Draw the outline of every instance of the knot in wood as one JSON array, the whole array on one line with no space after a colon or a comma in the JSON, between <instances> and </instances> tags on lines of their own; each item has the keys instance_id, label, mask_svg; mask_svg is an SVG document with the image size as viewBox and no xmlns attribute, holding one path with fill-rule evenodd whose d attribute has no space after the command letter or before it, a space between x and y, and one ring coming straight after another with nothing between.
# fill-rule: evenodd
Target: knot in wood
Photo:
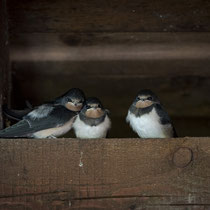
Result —
<instances>
[{"instance_id":1,"label":"knot in wood","mask_svg":"<svg viewBox=\"0 0 210 210\"><path fill-rule=\"evenodd\" d=\"M182 147L180 148L174 152L173 157L173 163L176 167L183 168L189 165L193 158L193 153L191 149L186 147Z\"/></svg>"}]
</instances>

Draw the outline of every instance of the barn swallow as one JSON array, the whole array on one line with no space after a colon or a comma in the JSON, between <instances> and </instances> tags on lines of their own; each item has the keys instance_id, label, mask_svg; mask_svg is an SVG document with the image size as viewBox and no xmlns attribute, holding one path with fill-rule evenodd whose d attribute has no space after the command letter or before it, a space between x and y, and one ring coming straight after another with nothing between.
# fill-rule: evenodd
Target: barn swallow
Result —
<instances>
[{"instance_id":1,"label":"barn swallow","mask_svg":"<svg viewBox=\"0 0 210 210\"><path fill-rule=\"evenodd\" d=\"M106 109L104 109L102 104L98 98L92 97L87 99L84 106L77 117L73 125L73 128L75 132L77 138L84 138L88 139L93 138L105 138L107 135L108 130L111 128L111 121L108 115L109 111Z\"/></svg>"},{"instance_id":2,"label":"barn swallow","mask_svg":"<svg viewBox=\"0 0 210 210\"><path fill-rule=\"evenodd\" d=\"M164 109L159 100L157 96L150 90L145 89L147 90L141 90L137 95L137 96L130 107L127 115L126 120L130 125L135 132L142 138L168 138L177 137L177 135L174 127L172 123L170 118L167 113Z\"/></svg>"},{"instance_id":3,"label":"barn swallow","mask_svg":"<svg viewBox=\"0 0 210 210\"><path fill-rule=\"evenodd\" d=\"M17 138L21 137L32 138L55 138L65 134L72 128L72 125L78 113L82 108L84 104L85 100L85 96L82 90L75 88L73 88L61 96L50 102L37 107L32 111L25 115L22 120L12 126L0 131L0 138L13 138L13 137Z\"/></svg>"}]
</instances>

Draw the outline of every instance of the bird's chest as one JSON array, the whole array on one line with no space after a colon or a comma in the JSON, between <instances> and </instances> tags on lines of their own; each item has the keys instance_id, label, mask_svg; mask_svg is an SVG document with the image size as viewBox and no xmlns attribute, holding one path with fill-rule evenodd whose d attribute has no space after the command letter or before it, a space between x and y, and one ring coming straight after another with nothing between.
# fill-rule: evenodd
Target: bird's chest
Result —
<instances>
[{"instance_id":1,"label":"bird's chest","mask_svg":"<svg viewBox=\"0 0 210 210\"><path fill-rule=\"evenodd\" d=\"M155 138L160 137L158 138L164 137L163 131L162 129L162 125L160 122L159 116L158 115L155 110L154 108L152 111L139 117L136 117L134 114L130 113L129 119L131 126L133 129L133 130L137 132L140 137L145 138Z\"/></svg>"},{"instance_id":2,"label":"bird's chest","mask_svg":"<svg viewBox=\"0 0 210 210\"><path fill-rule=\"evenodd\" d=\"M106 117L105 120L101 123L100 124L95 126L91 126L85 123L78 117L76 119L73 125L73 127L75 131L77 137L80 138L105 138L108 130L110 126L110 124L109 120L106 115Z\"/></svg>"}]
</instances>

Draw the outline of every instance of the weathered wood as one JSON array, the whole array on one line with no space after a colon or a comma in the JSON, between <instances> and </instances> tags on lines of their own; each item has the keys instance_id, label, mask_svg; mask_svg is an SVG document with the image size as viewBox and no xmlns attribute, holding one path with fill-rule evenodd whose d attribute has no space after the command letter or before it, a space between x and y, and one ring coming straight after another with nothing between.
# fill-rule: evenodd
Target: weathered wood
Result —
<instances>
[{"instance_id":1,"label":"weathered wood","mask_svg":"<svg viewBox=\"0 0 210 210\"><path fill-rule=\"evenodd\" d=\"M102 210L100 209L109 210L115 209L126 210L209 210L209 202L208 204L209 197L202 197L202 201L207 201L207 204L200 204L200 200L198 198L198 202L193 204L185 204L192 199L196 201L194 196L176 196L176 199L173 204L174 196L156 196L127 197L103 198L73 199L72 200L68 193L58 192L53 192L53 193L34 196L25 196L25 201L22 202L23 198L14 197L10 199L6 197L5 201L0 202L0 209L5 210L9 210L13 209L17 210L28 209L41 210L39 209L48 210L55 210L60 209L65 210L69 209L96 210Z\"/></svg>"},{"instance_id":2,"label":"weathered wood","mask_svg":"<svg viewBox=\"0 0 210 210\"><path fill-rule=\"evenodd\" d=\"M8 65L9 61L8 42L8 24L6 6L6 0L0 0L0 129L3 128L3 123L2 108L2 104L7 100L9 91L9 76Z\"/></svg>"},{"instance_id":3,"label":"weathered wood","mask_svg":"<svg viewBox=\"0 0 210 210\"><path fill-rule=\"evenodd\" d=\"M106 1L102 0L92 0L91 2L82 0L63 0L62 2L58 0L33 0L29 1L23 0L18 1L13 0L9 0L8 5L10 17L10 30L12 33L27 32L31 33L38 32L99 32L103 31L110 32L121 32L130 31L143 32L148 31L153 32L158 31L162 32L169 31L210 31L210 27L209 23L210 17L210 2L207 0L187 0L183 1L179 0L163 0L159 1L153 0L148 1L146 0L132 0L128 1L114 0L116 1L110 0Z\"/></svg>"},{"instance_id":4,"label":"weathered wood","mask_svg":"<svg viewBox=\"0 0 210 210\"><path fill-rule=\"evenodd\" d=\"M191 149L184 147L180 147L182 148L178 148L178 150L174 152L172 160L173 160L173 163L176 167L183 168L190 164L193 159L193 153Z\"/></svg>"},{"instance_id":5,"label":"weathered wood","mask_svg":"<svg viewBox=\"0 0 210 210\"><path fill-rule=\"evenodd\" d=\"M210 55L209 51L210 47L210 33L197 33L192 33L87 33L65 33L67 34L59 33L44 33L26 34L22 33L11 37L11 59L17 61L76 61L84 61L131 60L129 61L138 60L171 60L208 59Z\"/></svg>"},{"instance_id":6,"label":"weathered wood","mask_svg":"<svg viewBox=\"0 0 210 210\"><path fill-rule=\"evenodd\" d=\"M210 138L185 138L181 139L146 140L136 139L112 139L90 140L68 139L24 140L25 139L0 140L0 209L9 209L13 208L18 209L84 209L156 209L210 209L210 182L209 175L210 171L209 167L210 161ZM190 163L182 167L174 165L174 155L180 148L186 148L192 151L192 157ZM187 154L182 154L185 159Z\"/></svg>"}]
</instances>

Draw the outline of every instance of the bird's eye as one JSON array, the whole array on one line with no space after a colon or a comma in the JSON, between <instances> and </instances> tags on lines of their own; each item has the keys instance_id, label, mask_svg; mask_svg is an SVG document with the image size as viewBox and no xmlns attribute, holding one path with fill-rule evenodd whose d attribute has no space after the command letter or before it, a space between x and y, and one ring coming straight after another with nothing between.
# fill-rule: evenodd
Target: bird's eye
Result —
<instances>
[{"instance_id":1,"label":"bird's eye","mask_svg":"<svg viewBox=\"0 0 210 210\"><path fill-rule=\"evenodd\" d=\"M92 107L90 105L86 105L86 108L89 109Z\"/></svg>"},{"instance_id":2,"label":"bird's eye","mask_svg":"<svg viewBox=\"0 0 210 210\"><path fill-rule=\"evenodd\" d=\"M79 103L83 103L82 99L81 101L80 99Z\"/></svg>"},{"instance_id":3,"label":"bird's eye","mask_svg":"<svg viewBox=\"0 0 210 210\"><path fill-rule=\"evenodd\" d=\"M146 99L151 101L152 99L153 101L153 96L152 98L151 96Z\"/></svg>"},{"instance_id":4,"label":"bird's eye","mask_svg":"<svg viewBox=\"0 0 210 210\"><path fill-rule=\"evenodd\" d=\"M101 108L101 104L98 104L98 108Z\"/></svg>"}]
</instances>

